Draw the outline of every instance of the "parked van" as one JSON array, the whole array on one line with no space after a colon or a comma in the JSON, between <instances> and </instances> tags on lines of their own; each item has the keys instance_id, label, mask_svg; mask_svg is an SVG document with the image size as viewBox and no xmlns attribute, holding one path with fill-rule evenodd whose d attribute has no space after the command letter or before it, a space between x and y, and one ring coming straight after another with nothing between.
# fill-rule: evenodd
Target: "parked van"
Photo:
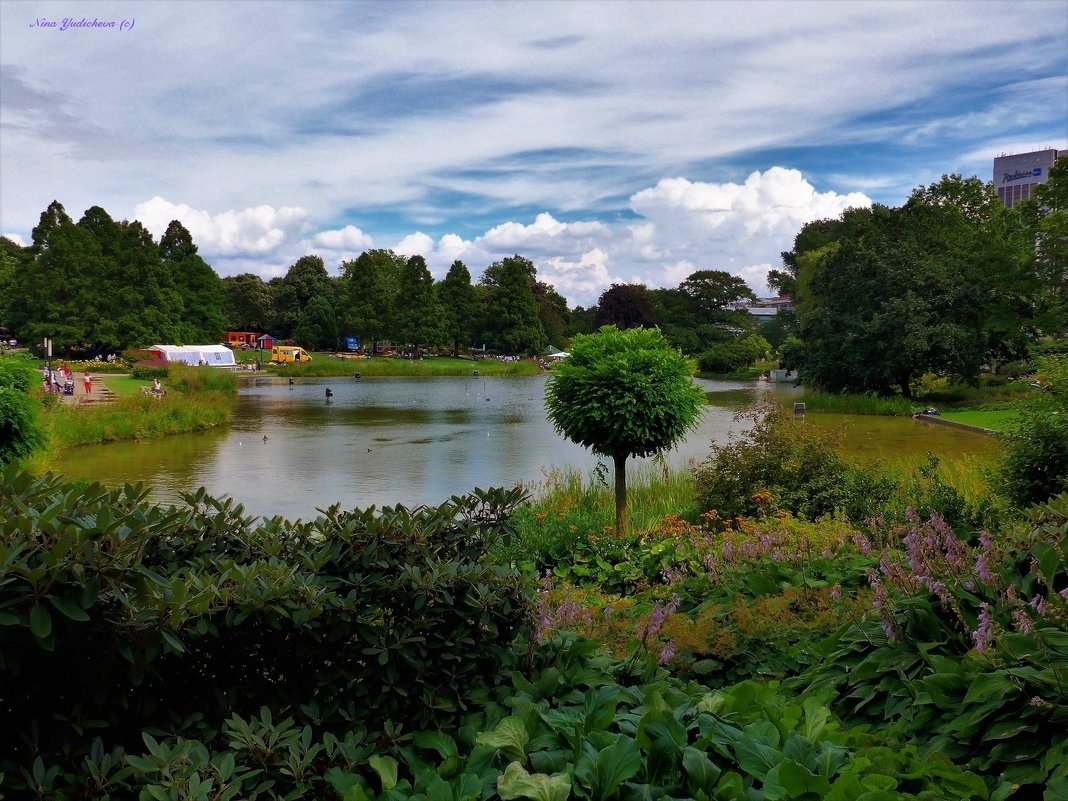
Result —
<instances>
[{"instance_id":1,"label":"parked van","mask_svg":"<svg viewBox=\"0 0 1068 801\"><path fill-rule=\"evenodd\" d=\"M313 358L302 348L294 346L276 346L272 348L272 354L271 361L276 364L293 363L310 362Z\"/></svg>"}]
</instances>

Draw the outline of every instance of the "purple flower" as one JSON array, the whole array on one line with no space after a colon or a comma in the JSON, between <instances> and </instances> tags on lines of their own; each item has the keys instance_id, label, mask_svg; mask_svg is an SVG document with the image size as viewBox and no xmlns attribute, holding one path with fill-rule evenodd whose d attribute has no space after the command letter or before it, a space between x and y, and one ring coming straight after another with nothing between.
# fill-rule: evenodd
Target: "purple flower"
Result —
<instances>
[{"instance_id":1,"label":"purple flower","mask_svg":"<svg viewBox=\"0 0 1068 801\"><path fill-rule=\"evenodd\" d=\"M662 648L658 661L658 665L664 665L674 656L676 649L674 642L670 641Z\"/></svg>"},{"instance_id":2,"label":"purple flower","mask_svg":"<svg viewBox=\"0 0 1068 801\"><path fill-rule=\"evenodd\" d=\"M1024 634L1031 634L1033 627L1030 618L1023 609L1018 608L1013 610L1012 615L1013 621L1018 631Z\"/></svg>"},{"instance_id":3,"label":"purple flower","mask_svg":"<svg viewBox=\"0 0 1068 801\"><path fill-rule=\"evenodd\" d=\"M1028 604L1036 611L1036 613L1040 616L1044 615L1046 610L1047 605L1045 599L1038 595L1035 595Z\"/></svg>"},{"instance_id":4,"label":"purple flower","mask_svg":"<svg viewBox=\"0 0 1068 801\"><path fill-rule=\"evenodd\" d=\"M842 595L841 584L837 584L831 589L830 596L832 599L837 600L841 599Z\"/></svg>"},{"instance_id":5,"label":"purple flower","mask_svg":"<svg viewBox=\"0 0 1068 801\"><path fill-rule=\"evenodd\" d=\"M983 601L980 605L980 610L977 629L972 633L972 637L975 643L976 649L979 653L984 653L987 647L993 638L994 630L993 623L990 612L990 605Z\"/></svg>"}]
</instances>

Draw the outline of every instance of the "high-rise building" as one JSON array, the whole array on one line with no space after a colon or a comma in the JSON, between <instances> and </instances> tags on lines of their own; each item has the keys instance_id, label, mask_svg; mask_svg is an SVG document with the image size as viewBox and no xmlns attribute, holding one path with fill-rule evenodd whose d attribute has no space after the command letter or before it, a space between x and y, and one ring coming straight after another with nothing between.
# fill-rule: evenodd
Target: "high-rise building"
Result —
<instances>
[{"instance_id":1,"label":"high-rise building","mask_svg":"<svg viewBox=\"0 0 1068 801\"><path fill-rule=\"evenodd\" d=\"M993 164L993 183L998 196L1007 208L1017 203L1031 198L1035 187L1048 181L1049 169L1057 159L1059 153L1055 148L1019 154L995 157Z\"/></svg>"}]
</instances>

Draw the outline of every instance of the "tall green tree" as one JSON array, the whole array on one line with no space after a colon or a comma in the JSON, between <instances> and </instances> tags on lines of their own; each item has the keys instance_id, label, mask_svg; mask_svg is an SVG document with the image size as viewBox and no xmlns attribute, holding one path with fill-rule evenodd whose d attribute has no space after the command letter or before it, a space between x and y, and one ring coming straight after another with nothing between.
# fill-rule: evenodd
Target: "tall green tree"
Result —
<instances>
[{"instance_id":1,"label":"tall green tree","mask_svg":"<svg viewBox=\"0 0 1068 801\"><path fill-rule=\"evenodd\" d=\"M212 268L198 255L197 248L188 230L177 220L172 220L160 241L160 254L183 301L183 313L180 325L178 342L206 344L221 341L226 323L223 307L224 295L222 281Z\"/></svg>"},{"instance_id":2,"label":"tall green tree","mask_svg":"<svg viewBox=\"0 0 1068 801\"><path fill-rule=\"evenodd\" d=\"M329 301L322 295L316 295L305 305L293 334L293 338L296 343L310 350L336 350L338 345L338 332L336 320L333 308Z\"/></svg>"},{"instance_id":3,"label":"tall green tree","mask_svg":"<svg viewBox=\"0 0 1068 801\"><path fill-rule=\"evenodd\" d=\"M1001 212L991 205L992 219L984 219L974 204L957 207L949 185L916 195L902 208L851 209L842 214L832 242L798 256L798 311L804 348L802 368L805 380L832 391L892 393L895 387L910 398L912 382L925 372L935 372L957 380L975 381L981 364L1019 332L1026 321L1019 316L1028 304L1018 302L1025 287L1017 285L1023 263L1017 249L1005 243Z\"/></svg>"},{"instance_id":4,"label":"tall green tree","mask_svg":"<svg viewBox=\"0 0 1068 801\"><path fill-rule=\"evenodd\" d=\"M487 291L482 328L485 340L493 349L511 354L537 354L547 345L538 305L535 299L536 267L526 258L516 255L495 263L486 269L482 281Z\"/></svg>"},{"instance_id":5,"label":"tall green tree","mask_svg":"<svg viewBox=\"0 0 1068 801\"><path fill-rule=\"evenodd\" d=\"M273 333L270 329L274 312L273 288L259 276L251 273L245 273L235 276L229 276L222 279L223 295L223 311L226 327L233 330Z\"/></svg>"},{"instance_id":6,"label":"tall green tree","mask_svg":"<svg viewBox=\"0 0 1068 801\"><path fill-rule=\"evenodd\" d=\"M1040 325L1045 333L1064 333L1068 328L1068 156L1061 156L1050 169L1048 183L1036 187L1033 200L1013 207L1021 215L1034 243L1034 276L1047 291L1048 307L1041 316Z\"/></svg>"},{"instance_id":7,"label":"tall green tree","mask_svg":"<svg viewBox=\"0 0 1068 801\"><path fill-rule=\"evenodd\" d=\"M471 345L479 308L477 295L472 284L469 269L459 260L454 261L445 277L436 287L439 306L442 316L442 335L451 343L453 357L458 356L460 345Z\"/></svg>"},{"instance_id":8,"label":"tall green tree","mask_svg":"<svg viewBox=\"0 0 1068 801\"><path fill-rule=\"evenodd\" d=\"M306 255L297 260L277 284L274 293L276 315L274 324L277 335L283 338L291 337L306 306L313 297L320 295L328 299L332 306L336 306L336 289L321 257L317 255Z\"/></svg>"},{"instance_id":9,"label":"tall green tree","mask_svg":"<svg viewBox=\"0 0 1068 801\"><path fill-rule=\"evenodd\" d=\"M423 256L415 255L408 259L400 274L392 329L396 338L411 345L413 356L419 357L420 346L440 341L443 337L440 311L434 289L433 279Z\"/></svg>"},{"instance_id":10,"label":"tall green tree","mask_svg":"<svg viewBox=\"0 0 1068 801\"><path fill-rule=\"evenodd\" d=\"M398 291L400 273L408 260L388 250L375 249L363 252L357 259L342 263L340 324L344 334L355 334L365 346L369 342L373 351L377 351L378 342L390 336L394 306Z\"/></svg>"},{"instance_id":11,"label":"tall green tree","mask_svg":"<svg viewBox=\"0 0 1068 801\"><path fill-rule=\"evenodd\" d=\"M576 336L570 346L570 356L553 365L544 393L547 415L557 431L578 444L613 460L615 477L616 532L621 535L627 528L626 460L633 456L651 456L673 446L698 424L706 402L704 393L693 381L694 364L682 357L657 329L634 328L624 331L607 325L594 334Z\"/></svg>"},{"instance_id":12,"label":"tall green tree","mask_svg":"<svg viewBox=\"0 0 1068 801\"><path fill-rule=\"evenodd\" d=\"M558 293L554 287L545 282L535 281L532 288L540 319L545 336L548 343L562 348L566 347L569 341L568 330L570 326L571 313L565 298Z\"/></svg>"},{"instance_id":13,"label":"tall green tree","mask_svg":"<svg viewBox=\"0 0 1068 801\"><path fill-rule=\"evenodd\" d=\"M613 325L621 329L637 327L654 327L657 323L657 317L649 291L644 285L614 283L599 296L595 318L597 326Z\"/></svg>"}]
</instances>

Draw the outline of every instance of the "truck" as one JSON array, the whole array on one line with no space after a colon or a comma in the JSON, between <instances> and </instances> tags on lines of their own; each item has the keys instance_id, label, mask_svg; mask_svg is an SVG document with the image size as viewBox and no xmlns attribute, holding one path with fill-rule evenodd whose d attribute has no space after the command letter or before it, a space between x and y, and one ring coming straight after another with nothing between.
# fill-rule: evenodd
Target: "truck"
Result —
<instances>
[{"instance_id":1,"label":"truck","mask_svg":"<svg viewBox=\"0 0 1068 801\"><path fill-rule=\"evenodd\" d=\"M309 362L313 359L303 348L295 346L274 346L272 349L271 362L277 364Z\"/></svg>"}]
</instances>

